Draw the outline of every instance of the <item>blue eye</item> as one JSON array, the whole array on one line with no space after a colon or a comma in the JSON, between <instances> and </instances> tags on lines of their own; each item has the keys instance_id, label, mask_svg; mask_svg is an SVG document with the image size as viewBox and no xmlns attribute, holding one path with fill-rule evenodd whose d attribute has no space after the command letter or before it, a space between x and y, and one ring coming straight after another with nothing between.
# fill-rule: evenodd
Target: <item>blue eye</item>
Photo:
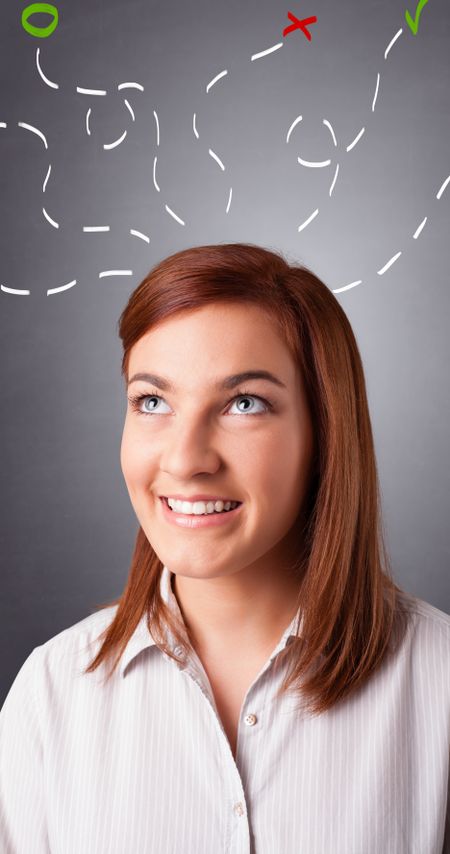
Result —
<instances>
[{"instance_id":1,"label":"blue eye","mask_svg":"<svg viewBox=\"0 0 450 854\"><path fill-rule=\"evenodd\" d=\"M243 392L235 397L232 401L233 404L237 401L246 400L248 401L249 399L258 401L263 404L263 411L267 411L270 407L269 403L259 396ZM248 408L244 410L241 410L239 414L246 414L246 412L253 413L254 407ZM260 414L260 412L257 412L253 414Z\"/></svg>"},{"instance_id":2,"label":"blue eye","mask_svg":"<svg viewBox=\"0 0 450 854\"><path fill-rule=\"evenodd\" d=\"M250 399L258 401L263 405L263 409L259 411L254 412L254 407L248 408L237 413L238 414L261 414L272 409L272 404L267 400L259 396L244 391L240 391L234 397L230 403L242 400ZM155 393L143 394L128 398L133 410L138 414L146 416L152 415L156 411L156 407L154 407L150 410L143 410L141 403L145 400L164 400L161 396Z\"/></svg>"}]
</instances>

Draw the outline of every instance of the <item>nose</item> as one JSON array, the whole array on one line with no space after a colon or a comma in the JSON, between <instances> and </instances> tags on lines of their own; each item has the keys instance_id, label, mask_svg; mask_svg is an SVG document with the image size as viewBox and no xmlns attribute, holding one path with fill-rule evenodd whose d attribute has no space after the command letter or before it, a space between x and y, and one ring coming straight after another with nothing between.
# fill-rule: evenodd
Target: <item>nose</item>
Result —
<instances>
[{"instance_id":1,"label":"nose","mask_svg":"<svg viewBox=\"0 0 450 854\"><path fill-rule=\"evenodd\" d=\"M215 474L221 466L222 460L210 426L200 422L196 417L184 418L182 423L178 425L174 424L168 430L165 437L160 459L160 469L169 474L176 480L187 482L196 475L202 473Z\"/></svg>"}]
</instances>

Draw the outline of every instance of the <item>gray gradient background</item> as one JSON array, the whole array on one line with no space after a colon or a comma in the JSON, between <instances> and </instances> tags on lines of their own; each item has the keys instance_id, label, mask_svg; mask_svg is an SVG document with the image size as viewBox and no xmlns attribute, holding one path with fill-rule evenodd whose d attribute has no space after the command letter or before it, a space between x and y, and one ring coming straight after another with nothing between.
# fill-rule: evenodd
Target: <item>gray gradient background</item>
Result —
<instances>
[{"instance_id":1,"label":"gray gradient background","mask_svg":"<svg viewBox=\"0 0 450 854\"><path fill-rule=\"evenodd\" d=\"M303 4L215 2L59 2L60 24L49 39L34 39L21 28L22 2L3 0L0 28L0 119L9 126L0 129L1 285L31 291L26 297L0 290L1 376L1 448L0 702L30 650L89 614L96 604L121 594L127 576L137 525L120 468L119 451L125 410L116 322L129 295L153 264L170 253L194 244L245 240L278 249L311 267L333 289L362 278L362 284L336 295L352 323L364 363L382 489L387 540L396 580L405 588L450 613L449 550L449 335L450 186L438 202L435 194L450 172L449 63L450 11L448 0L429 0L414 38L404 21L406 1L309 0ZM299 17L317 15L310 42L299 32L282 37L289 9ZM335 167L305 169L296 159L340 161L340 173L331 198L328 191ZM41 128L48 138L48 152L37 136L16 125L20 120ZM36 47L46 76L61 86L57 92L44 84L36 70ZM106 98L76 94L76 86L108 89ZM132 269L132 277L99 278L100 270ZM110 234L83 234L82 225L111 225ZM283 48L254 62L250 56L283 40ZM140 81L146 91L117 92L118 83ZM300 234L296 228L318 207L320 215ZM127 129L127 140L111 151L102 149ZM377 272L400 249L401 258L381 277ZM385 61L384 50L401 26L404 31ZM363 125L366 133L350 153L344 150ZM76 279L76 286L52 296L46 291ZM323 118L331 122L339 143L335 152ZM371 110L377 72L382 74L375 112ZM225 68L229 73L206 93L206 84ZM149 245L129 234L132 227L151 236ZM303 117L286 145L287 129L300 113ZM411 237L425 215L429 220L417 241ZM166 203L187 223L183 227L165 211ZM43 203L60 228L51 227L42 214ZM41 187L50 162L53 169L44 195ZM92 135L86 134L85 115L90 105ZM208 153L209 147L222 158L224 172ZM124 93L135 111L135 123L123 103ZM161 122L158 148L153 110ZM159 192L151 177L155 154ZM225 213L230 185L234 192L229 213ZM196 112L198 140L191 125Z\"/></svg>"}]
</instances>

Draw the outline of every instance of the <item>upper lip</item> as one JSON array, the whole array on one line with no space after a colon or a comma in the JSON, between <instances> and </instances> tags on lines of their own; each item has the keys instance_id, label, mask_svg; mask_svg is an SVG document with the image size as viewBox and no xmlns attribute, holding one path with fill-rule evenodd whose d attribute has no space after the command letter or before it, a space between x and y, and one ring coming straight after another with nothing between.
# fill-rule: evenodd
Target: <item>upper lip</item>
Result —
<instances>
[{"instance_id":1,"label":"upper lip","mask_svg":"<svg viewBox=\"0 0 450 854\"><path fill-rule=\"evenodd\" d=\"M216 501L221 500L225 502L228 501L233 501L237 500L227 497L203 494L197 494L190 496L185 496L177 494L172 494L167 496L161 495L160 498L168 498L176 500L182 500L191 502L200 501Z\"/></svg>"}]
</instances>

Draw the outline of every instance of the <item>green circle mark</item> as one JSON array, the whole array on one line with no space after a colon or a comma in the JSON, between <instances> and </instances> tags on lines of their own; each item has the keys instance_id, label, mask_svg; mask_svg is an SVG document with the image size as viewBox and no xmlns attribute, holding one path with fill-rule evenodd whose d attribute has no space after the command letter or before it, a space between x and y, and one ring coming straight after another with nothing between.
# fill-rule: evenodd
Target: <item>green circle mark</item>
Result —
<instances>
[{"instance_id":1,"label":"green circle mark","mask_svg":"<svg viewBox=\"0 0 450 854\"><path fill-rule=\"evenodd\" d=\"M33 36L41 38L46 38L55 30L58 24L58 10L54 5L46 3L32 3L23 10L21 19L23 28ZM52 15L53 19L47 27L36 27L28 22L29 17L36 13L45 13Z\"/></svg>"}]
</instances>

